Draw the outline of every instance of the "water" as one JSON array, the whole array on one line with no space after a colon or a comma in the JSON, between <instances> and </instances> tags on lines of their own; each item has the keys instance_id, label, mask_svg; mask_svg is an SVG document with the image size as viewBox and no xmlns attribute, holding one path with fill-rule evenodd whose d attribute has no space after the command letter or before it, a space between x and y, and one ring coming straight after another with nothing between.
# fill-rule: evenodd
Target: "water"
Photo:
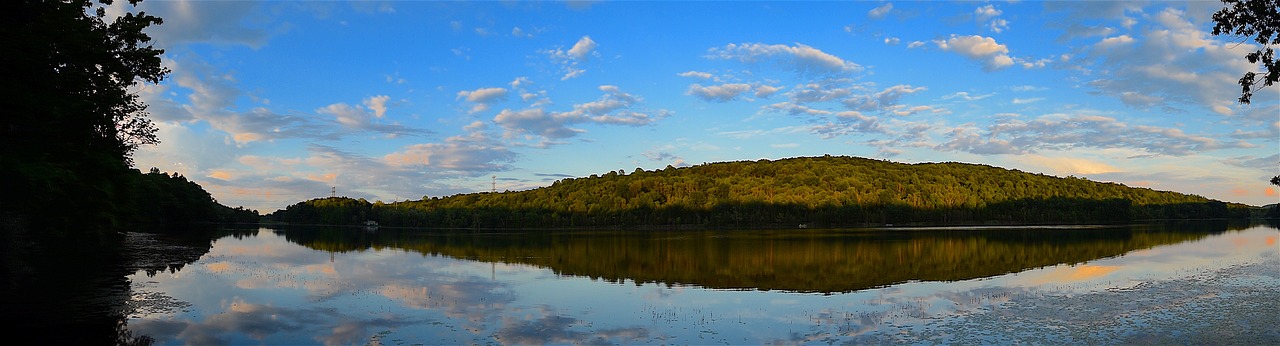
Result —
<instances>
[{"instance_id":1,"label":"water","mask_svg":"<svg viewBox=\"0 0 1280 346\"><path fill-rule=\"evenodd\" d=\"M1280 321L1280 231L1266 226L1227 231L1225 225L1155 226L1084 228L724 231L704 232L554 232L514 233L381 230L370 232L355 228L267 229L215 239L202 257L170 270L138 270L128 277L131 283L127 324L130 333L152 337L159 344L681 344L978 343L1278 343L1275 321Z\"/></svg>"}]
</instances>

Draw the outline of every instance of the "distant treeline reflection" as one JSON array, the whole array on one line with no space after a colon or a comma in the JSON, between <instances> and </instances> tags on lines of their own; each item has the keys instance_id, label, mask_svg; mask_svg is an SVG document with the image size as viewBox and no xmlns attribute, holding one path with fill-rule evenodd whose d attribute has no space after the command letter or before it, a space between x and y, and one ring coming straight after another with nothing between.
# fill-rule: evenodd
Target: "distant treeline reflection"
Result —
<instances>
[{"instance_id":1,"label":"distant treeline reflection","mask_svg":"<svg viewBox=\"0 0 1280 346\"><path fill-rule=\"evenodd\" d=\"M1228 230L1227 222L1196 223L1194 227L1158 225L1085 229L875 231L853 230L614 232L549 232L503 233L390 230L366 232L350 228L292 228L282 233L288 240L317 250L341 252L375 249L397 249L470 260L525 264L548 268L561 275L582 276L614 282L659 283L671 285L692 285L722 289L749 289L831 293L855 291L914 280L949 281L986 277L1064 263L1071 264L1120 255L1135 250L1198 239Z\"/></svg>"}]
</instances>

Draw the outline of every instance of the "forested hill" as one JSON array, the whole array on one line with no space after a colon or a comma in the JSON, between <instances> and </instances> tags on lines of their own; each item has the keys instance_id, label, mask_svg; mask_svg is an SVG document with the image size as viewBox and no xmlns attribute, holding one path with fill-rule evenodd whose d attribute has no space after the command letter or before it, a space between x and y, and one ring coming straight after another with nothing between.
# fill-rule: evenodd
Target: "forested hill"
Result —
<instances>
[{"instance_id":1,"label":"forested hill","mask_svg":"<svg viewBox=\"0 0 1280 346\"><path fill-rule=\"evenodd\" d=\"M864 158L826 156L703 164L692 167L610 172L585 178L566 178L544 188L517 192L465 194L386 204L346 198L326 198L302 202L270 215L275 221L312 224L356 224L370 219L389 226L513 228L540 227L606 227L691 225L723 227L796 227L802 224L816 227L924 223L934 224L1095 223L1156 219L1247 217L1252 207L1215 201L1199 196L1098 182L1073 177L1063 178L974 164L952 163L905 164Z\"/></svg>"}]
</instances>

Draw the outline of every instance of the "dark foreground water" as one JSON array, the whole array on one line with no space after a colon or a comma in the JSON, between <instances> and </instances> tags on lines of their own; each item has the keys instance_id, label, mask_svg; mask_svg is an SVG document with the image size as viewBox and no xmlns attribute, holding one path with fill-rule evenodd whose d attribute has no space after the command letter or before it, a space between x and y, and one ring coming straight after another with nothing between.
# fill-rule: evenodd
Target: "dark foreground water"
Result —
<instances>
[{"instance_id":1,"label":"dark foreground water","mask_svg":"<svg viewBox=\"0 0 1280 346\"><path fill-rule=\"evenodd\" d=\"M1222 223L1173 226L968 229L823 230L651 232L550 232L520 233L366 230L354 228L264 229L218 238L177 266L135 266L123 308L129 336L149 336L158 344L364 344L387 345L440 344L811 344L849 343L1076 344L1280 344L1280 231L1264 226L1230 230ZM182 261L181 245L171 245L160 235L130 234L130 242L140 249L163 246ZM162 262L176 259L144 256Z\"/></svg>"}]
</instances>

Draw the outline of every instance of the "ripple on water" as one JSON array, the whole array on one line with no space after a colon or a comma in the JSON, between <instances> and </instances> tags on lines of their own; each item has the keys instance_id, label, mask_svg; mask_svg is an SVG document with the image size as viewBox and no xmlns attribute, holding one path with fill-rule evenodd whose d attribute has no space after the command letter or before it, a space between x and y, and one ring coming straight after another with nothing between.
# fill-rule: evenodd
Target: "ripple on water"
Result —
<instances>
[{"instance_id":1,"label":"ripple on water","mask_svg":"<svg viewBox=\"0 0 1280 346\"><path fill-rule=\"evenodd\" d=\"M921 334L898 334L898 342L914 343L993 344L1202 344L1270 345L1280 344L1280 329L1275 328L1280 314L1280 259L1272 257L1257 263L1238 265L1176 279L1149 282L1122 289L1110 289L1069 296L1052 295L1032 292L1018 294L996 309L979 311L940 322Z\"/></svg>"},{"instance_id":2,"label":"ripple on water","mask_svg":"<svg viewBox=\"0 0 1280 346\"><path fill-rule=\"evenodd\" d=\"M178 300L162 292L150 291L135 291L125 307L128 318L135 319L150 316L173 314L180 312L188 312L188 309L193 305L188 302Z\"/></svg>"}]
</instances>

